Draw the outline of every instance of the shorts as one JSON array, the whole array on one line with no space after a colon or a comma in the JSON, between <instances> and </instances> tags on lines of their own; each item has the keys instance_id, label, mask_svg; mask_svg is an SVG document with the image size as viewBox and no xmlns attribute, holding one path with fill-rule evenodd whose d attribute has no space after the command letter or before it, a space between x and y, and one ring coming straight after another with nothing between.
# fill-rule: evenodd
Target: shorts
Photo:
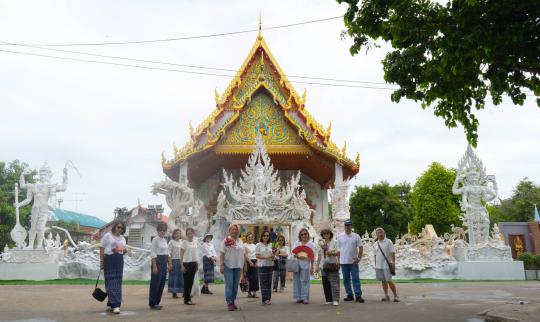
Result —
<instances>
[{"instance_id":1,"label":"shorts","mask_svg":"<svg viewBox=\"0 0 540 322\"><path fill-rule=\"evenodd\" d=\"M390 270L387 268L383 269L375 269L376 275L376 279L382 281L392 281L392 276Z\"/></svg>"}]
</instances>

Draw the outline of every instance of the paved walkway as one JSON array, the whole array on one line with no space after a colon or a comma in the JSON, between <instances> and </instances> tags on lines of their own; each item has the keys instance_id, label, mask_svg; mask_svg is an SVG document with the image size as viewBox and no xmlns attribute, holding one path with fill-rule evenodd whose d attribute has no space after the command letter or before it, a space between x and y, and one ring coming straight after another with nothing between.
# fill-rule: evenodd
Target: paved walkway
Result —
<instances>
[{"instance_id":1,"label":"paved walkway","mask_svg":"<svg viewBox=\"0 0 540 322\"><path fill-rule=\"evenodd\" d=\"M272 306L262 306L259 299L247 299L245 293L240 295L240 310L235 312L226 311L223 296L223 285L212 287L215 295L198 297L194 299L196 305L191 307L182 304L182 299L174 300L166 293L162 302L164 309L160 311L152 311L147 308L148 287L139 285L125 286L122 313L119 317L104 312L105 304L97 302L91 297L92 285L0 286L0 321L35 322L80 321L211 321L242 321L273 322L300 321L304 322L377 321L458 321L477 322L485 319L477 313L485 311L490 312L503 311L506 315L510 314L509 320L540 321L540 282L483 282L461 283L398 284L398 291L402 299L401 303L380 303L382 292L379 285L367 285L363 287L366 304L341 302L338 307L324 305L322 285L311 285L312 299L309 305L297 304L293 302L290 287L285 293L273 294Z\"/></svg>"}]
</instances>

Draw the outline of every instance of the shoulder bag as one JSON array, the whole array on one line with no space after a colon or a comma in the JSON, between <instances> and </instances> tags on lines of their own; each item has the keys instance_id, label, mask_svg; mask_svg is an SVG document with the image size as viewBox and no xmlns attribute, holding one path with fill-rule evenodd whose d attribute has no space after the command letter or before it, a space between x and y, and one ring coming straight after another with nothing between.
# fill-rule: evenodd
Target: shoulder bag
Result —
<instances>
[{"instance_id":1,"label":"shoulder bag","mask_svg":"<svg viewBox=\"0 0 540 322\"><path fill-rule=\"evenodd\" d=\"M392 276L395 276L396 274L394 267L390 262L386 256L379 242L377 240L377 244L381 252L387 263L389 267L390 272Z\"/></svg>"}]
</instances>

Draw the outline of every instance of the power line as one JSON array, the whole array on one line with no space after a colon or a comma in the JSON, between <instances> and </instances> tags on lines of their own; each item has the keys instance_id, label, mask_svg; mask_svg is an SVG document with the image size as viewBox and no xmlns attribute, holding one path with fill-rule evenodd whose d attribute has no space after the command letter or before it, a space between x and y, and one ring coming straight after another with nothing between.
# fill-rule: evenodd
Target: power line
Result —
<instances>
[{"instance_id":1,"label":"power line","mask_svg":"<svg viewBox=\"0 0 540 322\"><path fill-rule=\"evenodd\" d=\"M10 53L56 59L80 62L102 64L118 66L135 68L151 70L156 70L189 74L203 75L207 76L230 77L234 77L234 75L219 74L211 73L190 71L173 69L154 67L127 64L108 62L92 60L80 59L68 57L63 57L24 52L4 50L0 50L2 52ZM314 82L296 81L292 80L289 82L300 84L304 84L326 86L335 87L358 88L369 89L386 90L390 90L394 91L400 88L379 87L355 85L324 83ZM525 95L528 97L536 97L536 95Z\"/></svg>"},{"instance_id":2,"label":"power line","mask_svg":"<svg viewBox=\"0 0 540 322\"><path fill-rule=\"evenodd\" d=\"M165 42L198 39L216 37L226 36L249 33L256 32L260 29L249 29L247 30L236 31L230 32L220 33L201 35L191 36L187 36L172 38L156 39L150 40L128 41L109 42L91 43L67 43L61 44L57 43L45 44L28 44L26 45L47 46L91 46L114 45L136 44ZM335 17L331 17L313 20L270 27L265 28L261 28L261 30L270 30L286 28L308 24L316 23L321 22L343 18L343 16L339 16Z\"/></svg>"},{"instance_id":3,"label":"power line","mask_svg":"<svg viewBox=\"0 0 540 322\"><path fill-rule=\"evenodd\" d=\"M68 53L91 56L104 58L117 59L140 62L156 64L167 65L200 69L232 72L236 73L238 70L222 68L202 66L159 61L143 59L98 54L54 48L50 48L32 45L28 45L15 43L6 42L0 40L0 44L33 48L44 50ZM332 81L336 82L357 83L366 84L383 85L387 85L386 83L380 82L363 81L357 80L342 79L318 77L307 76L291 75L284 75L291 78L300 78L314 80Z\"/></svg>"},{"instance_id":4,"label":"power line","mask_svg":"<svg viewBox=\"0 0 540 322\"><path fill-rule=\"evenodd\" d=\"M203 75L208 76L229 77L234 77L234 75L212 73L191 71L182 70L165 68L153 67L137 65L119 63L82 59L56 56L33 53L17 51L4 50L0 50L2 52L24 55L33 56L63 60L90 63L104 64L109 65L127 67L151 70L156 70L189 74ZM294 81L290 82L301 84L305 84L327 86L337 87L360 88L370 89L389 90L395 90L397 88L364 86L358 85L337 84L325 83L314 82Z\"/></svg>"}]
</instances>

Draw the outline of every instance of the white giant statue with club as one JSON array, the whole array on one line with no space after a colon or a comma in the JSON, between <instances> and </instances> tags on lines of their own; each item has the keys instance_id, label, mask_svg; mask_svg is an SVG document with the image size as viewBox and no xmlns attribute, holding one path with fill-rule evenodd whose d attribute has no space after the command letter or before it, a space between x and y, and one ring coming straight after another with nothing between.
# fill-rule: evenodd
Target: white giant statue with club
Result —
<instances>
[{"instance_id":1,"label":"white giant statue with club","mask_svg":"<svg viewBox=\"0 0 540 322\"><path fill-rule=\"evenodd\" d=\"M33 201L31 213L31 225L29 233L29 239L28 248L33 249L34 243L37 239L36 247L39 249L43 248L47 221L53 208L51 201L55 197L57 192L63 192L67 190L68 178L67 163L63 170L63 178L61 184L51 183L52 173L46 161L43 166L39 171L39 181L34 184L27 183L24 176L30 173L27 171L23 172L20 177L20 187L27 190L27 198L20 202L16 198L15 207L18 214L18 208L29 204ZM16 235L18 239L23 235L19 222L14 229L20 230ZM19 247L21 245L19 240L15 240Z\"/></svg>"}]
</instances>

